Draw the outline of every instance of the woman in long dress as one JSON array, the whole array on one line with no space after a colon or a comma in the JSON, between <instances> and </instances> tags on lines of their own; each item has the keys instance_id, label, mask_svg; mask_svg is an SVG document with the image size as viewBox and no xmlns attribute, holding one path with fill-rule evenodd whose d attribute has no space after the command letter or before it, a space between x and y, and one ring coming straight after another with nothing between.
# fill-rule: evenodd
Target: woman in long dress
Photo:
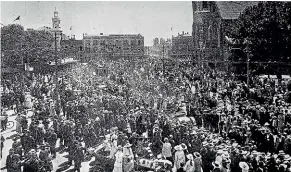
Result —
<instances>
[{"instance_id":1,"label":"woman in long dress","mask_svg":"<svg viewBox=\"0 0 291 172\"><path fill-rule=\"evenodd\" d=\"M131 144L129 143L128 143L124 146L123 151L123 166L124 172L129 172L133 171L134 167L134 160L133 162L134 156L131 148Z\"/></svg>"},{"instance_id":2,"label":"woman in long dress","mask_svg":"<svg viewBox=\"0 0 291 172\"><path fill-rule=\"evenodd\" d=\"M181 145L177 145L176 147L175 145L175 151L176 149L175 155L174 164L176 168L177 169L181 168L181 163L185 164L185 155L183 149Z\"/></svg>"},{"instance_id":3,"label":"woman in long dress","mask_svg":"<svg viewBox=\"0 0 291 172\"><path fill-rule=\"evenodd\" d=\"M188 160L186 163L184 167L184 171L187 172L194 172L195 170L195 166L194 159L192 154L189 154L186 156Z\"/></svg>"},{"instance_id":4,"label":"woman in long dress","mask_svg":"<svg viewBox=\"0 0 291 172\"><path fill-rule=\"evenodd\" d=\"M123 172L122 168L123 156L122 148L119 144L118 149L118 150L116 154L115 155L115 160L113 172Z\"/></svg>"},{"instance_id":5,"label":"woman in long dress","mask_svg":"<svg viewBox=\"0 0 291 172\"><path fill-rule=\"evenodd\" d=\"M117 150L117 140L115 139L113 139L111 143L111 148L109 157L112 158L114 158L114 156Z\"/></svg>"}]
</instances>

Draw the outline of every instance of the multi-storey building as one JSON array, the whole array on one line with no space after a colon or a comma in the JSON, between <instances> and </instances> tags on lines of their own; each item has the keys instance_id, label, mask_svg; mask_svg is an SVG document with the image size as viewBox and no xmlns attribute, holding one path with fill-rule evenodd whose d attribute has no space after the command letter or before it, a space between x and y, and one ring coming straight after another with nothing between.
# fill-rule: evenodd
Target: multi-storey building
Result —
<instances>
[{"instance_id":1,"label":"multi-storey building","mask_svg":"<svg viewBox=\"0 0 291 172\"><path fill-rule=\"evenodd\" d=\"M172 38L172 48L170 54L171 57L183 58L187 57L194 58L194 54L195 50L193 43L193 36L188 33L181 32L183 33L181 34L178 33L178 36Z\"/></svg>"},{"instance_id":2,"label":"multi-storey building","mask_svg":"<svg viewBox=\"0 0 291 172\"><path fill-rule=\"evenodd\" d=\"M193 15L193 23L192 34L194 42L193 43L197 55L203 58L198 60L208 63L219 63L223 64L225 63L228 50L226 43L225 34L227 29L229 29L229 25L236 20L237 20L240 15L247 7L256 5L259 2L249 1L192 1Z\"/></svg>"},{"instance_id":3,"label":"multi-storey building","mask_svg":"<svg viewBox=\"0 0 291 172\"><path fill-rule=\"evenodd\" d=\"M101 34L96 36L90 35L83 35L83 45L85 52L85 54L93 54L95 58L96 57L95 55L99 56L114 57L124 57L139 56L143 56L144 54L144 38L142 35L138 34L117 34L105 35L101 33Z\"/></svg>"}]
</instances>

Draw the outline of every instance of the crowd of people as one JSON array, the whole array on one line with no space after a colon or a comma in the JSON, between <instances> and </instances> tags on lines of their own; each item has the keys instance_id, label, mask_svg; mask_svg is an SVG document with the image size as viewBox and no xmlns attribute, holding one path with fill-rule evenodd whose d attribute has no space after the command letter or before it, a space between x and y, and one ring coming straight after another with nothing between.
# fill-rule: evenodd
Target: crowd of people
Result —
<instances>
[{"instance_id":1,"label":"crowd of people","mask_svg":"<svg viewBox=\"0 0 291 172\"><path fill-rule=\"evenodd\" d=\"M2 97L3 107L14 108L17 113L16 122L16 131L18 135L13 138L13 143L6 160L7 171L24 172L52 171L59 167L54 167L52 162L56 157L58 151L68 152L68 166L74 165L74 170L81 171L81 164L88 158L91 151L102 145L102 149L94 151L95 161L105 160L115 162L100 171L112 171L116 172L131 171L150 171L221 172L239 171L248 172L291 172L291 128L291 105L285 101L284 97L287 92L287 82L264 78L252 77L249 85L224 72L219 72L209 69L202 70L198 67L180 65L176 62L169 66L159 63L152 59L147 59L134 62L125 60L119 61L105 61L101 63L107 71L101 76L96 70L87 64L77 64L59 73L61 77L58 81L58 90L51 74L42 74L34 75L32 81L21 86L17 84L6 82L4 86L5 97ZM180 117L195 118L195 122L184 121L174 122ZM30 117L26 116L29 110L34 114ZM1 138L1 142L5 148L5 138ZM58 142L60 146L56 147Z\"/></svg>"}]
</instances>

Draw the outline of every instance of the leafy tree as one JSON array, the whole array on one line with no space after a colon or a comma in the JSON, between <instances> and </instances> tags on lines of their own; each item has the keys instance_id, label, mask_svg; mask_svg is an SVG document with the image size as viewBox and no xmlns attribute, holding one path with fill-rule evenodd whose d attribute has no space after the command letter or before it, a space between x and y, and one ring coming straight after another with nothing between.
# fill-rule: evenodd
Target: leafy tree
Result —
<instances>
[{"instance_id":1,"label":"leafy tree","mask_svg":"<svg viewBox=\"0 0 291 172\"><path fill-rule=\"evenodd\" d=\"M256 62L270 62L274 63L279 62L283 63L287 62L291 63L291 2L262 2L257 5L248 8L242 13L237 21L233 23L230 29L226 30L226 34L230 37L235 38L238 42L239 48L243 51L245 55L240 55L236 58L242 58L246 61L246 53L250 58L250 62L256 61ZM263 68L261 69L266 69L268 66L264 63ZM260 66L254 66L255 68Z\"/></svg>"},{"instance_id":2,"label":"leafy tree","mask_svg":"<svg viewBox=\"0 0 291 172\"><path fill-rule=\"evenodd\" d=\"M49 32L33 30L29 30L25 31L23 27L19 25L14 24L5 26L1 29L1 47L2 55L1 59L3 65L14 66L17 64L22 64L23 61L25 63L30 62L46 62L53 57L53 51L52 47L54 39L53 40L53 35Z\"/></svg>"}]
</instances>

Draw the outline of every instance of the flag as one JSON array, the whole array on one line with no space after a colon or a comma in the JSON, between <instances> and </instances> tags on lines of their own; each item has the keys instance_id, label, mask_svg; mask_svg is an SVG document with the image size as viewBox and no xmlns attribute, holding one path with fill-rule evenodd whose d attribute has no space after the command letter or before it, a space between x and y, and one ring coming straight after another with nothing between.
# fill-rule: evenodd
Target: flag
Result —
<instances>
[{"instance_id":1,"label":"flag","mask_svg":"<svg viewBox=\"0 0 291 172\"><path fill-rule=\"evenodd\" d=\"M13 21L20 20L20 16L19 16Z\"/></svg>"}]
</instances>

